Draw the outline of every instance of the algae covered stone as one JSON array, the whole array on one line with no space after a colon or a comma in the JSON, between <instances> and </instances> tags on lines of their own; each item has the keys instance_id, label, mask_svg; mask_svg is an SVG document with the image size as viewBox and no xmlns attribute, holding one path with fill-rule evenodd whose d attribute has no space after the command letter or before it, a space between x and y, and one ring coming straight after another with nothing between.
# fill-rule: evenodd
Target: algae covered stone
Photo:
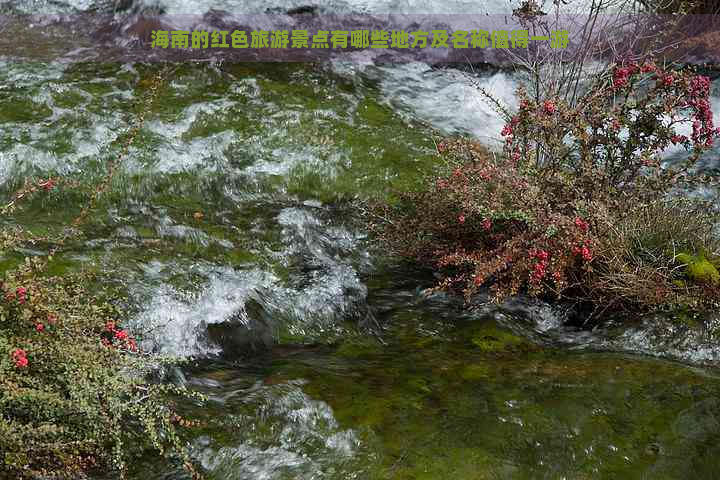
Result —
<instances>
[{"instance_id":1,"label":"algae covered stone","mask_svg":"<svg viewBox=\"0 0 720 480\"><path fill-rule=\"evenodd\" d=\"M482 351L487 352L499 352L511 350L526 343L522 338L493 324L486 324L476 330L471 339L472 343Z\"/></svg>"}]
</instances>

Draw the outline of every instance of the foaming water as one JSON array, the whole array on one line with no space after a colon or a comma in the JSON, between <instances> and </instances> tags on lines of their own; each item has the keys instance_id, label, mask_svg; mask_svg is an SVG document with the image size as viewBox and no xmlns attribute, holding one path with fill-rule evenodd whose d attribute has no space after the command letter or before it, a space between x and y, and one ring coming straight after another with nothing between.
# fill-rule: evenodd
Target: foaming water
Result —
<instances>
[{"instance_id":1,"label":"foaming water","mask_svg":"<svg viewBox=\"0 0 720 480\"><path fill-rule=\"evenodd\" d=\"M115 138L117 130L127 126L119 109L132 95L124 81L135 76L130 69L123 67L116 70L111 78L76 80L72 69L58 64L48 64L43 70L36 64L15 63L4 63L0 79L6 94L6 104L2 117L5 141L0 150L3 175L0 179L2 183L27 176L55 172L61 175L81 174L97 157L108 155L100 148L111 143Z\"/></svg>"},{"instance_id":2,"label":"foaming water","mask_svg":"<svg viewBox=\"0 0 720 480\"><path fill-rule=\"evenodd\" d=\"M310 211L293 208L281 210L277 218L278 222L283 228L284 240L287 250L283 255L286 260L290 258L303 258L302 272L292 280L299 288L292 293L288 303L289 308L287 312L293 320L291 334L301 337L308 335L308 327L321 334L337 331L341 323L357 317L364 312L367 289L360 279L356 268L350 261L358 247L357 236L341 227L336 226L326 227Z\"/></svg>"},{"instance_id":3,"label":"foaming water","mask_svg":"<svg viewBox=\"0 0 720 480\"><path fill-rule=\"evenodd\" d=\"M341 428L328 404L311 398L302 391L303 381L293 381L286 384L273 386L258 386L245 393L242 398L243 409L248 406L254 410L252 430L259 433L251 435L238 430L238 437L248 436L237 445L220 447L214 446L211 439L204 437L195 441L194 452L202 465L214 478L267 480L283 478L307 479L324 478L354 478L358 472L353 472L351 460L363 450L362 442L352 430ZM248 421L240 419L238 427Z\"/></svg>"},{"instance_id":4,"label":"foaming water","mask_svg":"<svg viewBox=\"0 0 720 480\"><path fill-rule=\"evenodd\" d=\"M250 323L257 320L248 317L244 307L248 300L277 281L269 272L258 270L240 271L210 267L196 267L194 271L207 279L197 291L184 292L164 283L148 291L140 291L137 296L145 297L142 310L132 321L133 329L142 335L144 348L161 353L182 357L202 357L221 353L221 347L208 338L208 325L224 322L230 320L237 323L239 328L259 328Z\"/></svg>"},{"instance_id":5,"label":"foaming water","mask_svg":"<svg viewBox=\"0 0 720 480\"><path fill-rule=\"evenodd\" d=\"M529 298L516 297L505 302L501 305L481 304L476 311L482 315L492 315L505 327L541 344L560 346L574 350L603 351L643 355L674 360L695 365L720 366L720 321L715 311L702 316L691 316L663 314L647 314L608 322L591 329L580 326L568 326L568 309Z\"/></svg>"},{"instance_id":6,"label":"foaming water","mask_svg":"<svg viewBox=\"0 0 720 480\"><path fill-rule=\"evenodd\" d=\"M393 67L378 67L381 77L381 89L388 104L399 110L416 116L447 134L469 134L493 148L501 147L500 132L505 122L482 93L481 89L485 90L511 111L517 108L515 93L519 83L506 73L497 73L489 75L472 75L453 69L431 69L428 65L420 63L411 63Z\"/></svg>"},{"instance_id":7,"label":"foaming water","mask_svg":"<svg viewBox=\"0 0 720 480\"><path fill-rule=\"evenodd\" d=\"M327 225L311 211L321 207L292 207L281 210L276 219L282 240L280 248L265 253L287 273L283 280L269 270L218 267L205 263L164 264L153 262L143 267L143 278L131 286L138 305L142 305L142 310L133 320L134 330L144 337L145 346L152 350L181 357L203 357L223 354L231 356L251 353L255 349L276 342L279 336L301 342L325 338L336 338L345 332L345 323L366 314L367 289L360 279L357 269L364 265L355 261L359 254L358 236L340 226ZM206 246L210 240L200 231L181 225L158 225L160 236L179 237ZM171 286L168 282L178 276L196 279L182 288ZM121 230L124 237L133 237L133 231ZM234 245L219 243L223 248L233 249Z\"/></svg>"}]
</instances>

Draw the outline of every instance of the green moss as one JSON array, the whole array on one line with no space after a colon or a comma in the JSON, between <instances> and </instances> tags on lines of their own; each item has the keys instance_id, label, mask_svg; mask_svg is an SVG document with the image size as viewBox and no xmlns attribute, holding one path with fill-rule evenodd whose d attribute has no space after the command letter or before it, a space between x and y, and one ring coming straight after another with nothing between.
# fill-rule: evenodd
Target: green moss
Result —
<instances>
[{"instance_id":1,"label":"green moss","mask_svg":"<svg viewBox=\"0 0 720 480\"><path fill-rule=\"evenodd\" d=\"M474 345L484 352L499 352L511 350L525 343L523 339L505 330L503 330L492 324L487 324L478 329L473 335L471 340Z\"/></svg>"},{"instance_id":2,"label":"green moss","mask_svg":"<svg viewBox=\"0 0 720 480\"><path fill-rule=\"evenodd\" d=\"M688 274L690 278L699 283L711 283L714 285L720 284L720 274L716 268L707 260L701 260L703 261L695 262L688 266Z\"/></svg>"},{"instance_id":3,"label":"green moss","mask_svg":"<svg viewBox=\"0 0 720 480\"><path fill-rule=\"evenodd\" d=\"M444 478L479 480L502 478L512 478L514 475L500 475L497 466L497 460L480 447L467 448L459 447L451 450L438 449L425 456L414 455L398 469L393 478L397 479L418 480L433 480Z\"/></svg>"},{"instance_id":4,"label":"green moss","mask_svg":"<svg viewBox=\"0 0 720 480\"><path fill-rule=\"evenodd\" d=\"M0 123L9 123L16 122L20 123L27 122L38 122L50 116L52 112L50 108L43 104L37 103L27 98L11 97L9 102L0 101Z\"/></svg>"},{"instance_id":5,"label":"green moss","mask_svg":"<svg viewBox=\"0 0 720 480\"><path fill-rule=\"evenodd\" d=\"M52 93L53 102L58 106L64 108L70 108L77 107L85 103L86 99L79 92L75 91L71 91L67 92L61 92L63 93L55 92Z\"/></svg>"},{"instance_id":6,"label":"green moss","mask_svg":"<svg viewBox=\"0 0 720 480\"><path fill-rule=\"evenodd\" d=\"M286 181L286 187L289 194L296 195L300 200L317 199L324 203L334 203L341 200L349 194L354 188L354 183L343 184L343 179L337 179L329 178L328 174L323 172L315 171L309 166L301 164L292 168L287 180L279 179L281 181Z\"/></svg>"},{"instance_id":7,"label":"green moss","mask_svg":"<svg viewBox=\"0 0 720 480\"><path fill-rule=\"evenodd\" d=\"M351 339L343 342L336 350L336 355L346 358L359 358L366 357L378 354L381 350L381 345L374 338L361 338L355 339Z\"/></svg>"},{"instance_id":8,"label":"green moss","mask_svg":"<svg viewBox=\"0 0 720 480\"><path fill-rule=\"evenodd\" d=\"M406 383L409 390L421 395L433 392L432 389L427 379L417 376L408 378Z\"/></svg>"},{"instance_id":9,"label":"green moss","mask_svg":"<svg viewBox=\"0 0 720 480\"><path fill-rule=\"evenodd\" d=\"M716 285L720 284L720 274L712 262L707 259L703 256L695 256L685 253L681 253L675 257L679 263L686 265L685 273L688 278L695 283Z\"/></svg>"},{"instance_id":10,"label":"green moss","mask_svg":"<svg viewBox=\"0 0 720 480\"><path fill-rule=\"evenodd\" d=\"M242 249L232 249L225 254L228 259L234 266L238 266L255 262L258 260L256 255L252 253Z\"/></svg>"},{"instance_id":11,"label":"green moss","mask_svg":"<svg viewBox=\"0 0 720 480\"><path fill-rule=\"evenodd\" d=\"M487 364L472 364L466 366L461 370L460 375L463 380L470 381L477 381L483 379L488 378L490 374L490 370Z\"/></svg>"},{"instance_id":12,"label":"green moss","mask_svg":"<svg viewBox=\"0 0 720 480\"><path fill-rule=\"evenodd\" d=\"M77 260L74 260L63 255L56 255L48 264L43 274L46 276L61 276L81 271L84 267L83 263ZM91 266L95 265L91 262L86 262Z\"/></svg>"},{"instance_id":13,"label":"green moss","mask_svg":"<svg viewBox=\"0 0 720 480\"><path fill-rule=\"evenodd\" d=\"M358 107L358 112L362 120L364 125L373 126L381 126L389 124L393 121L394 114L389 108L376 102L370 100L366 100Z\"/></svg>"},{"instance_id":14,"label":"green moss","mask_svg":"<svg viewBox=\"0 0 720 480\"><path fill-rule=\"evenodd\" d=\"M5 272L17 268L24 260L24 256L17 253L13 251L2 251L0 254L0 272Z\"/></svg>"}]
</instances>

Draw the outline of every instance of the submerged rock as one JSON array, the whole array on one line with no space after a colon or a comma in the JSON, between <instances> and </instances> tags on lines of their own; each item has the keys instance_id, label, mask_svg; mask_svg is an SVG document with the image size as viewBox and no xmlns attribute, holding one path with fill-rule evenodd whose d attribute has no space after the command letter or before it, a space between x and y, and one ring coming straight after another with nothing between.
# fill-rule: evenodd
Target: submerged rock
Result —
<instances>
[{"instance_id":1,"label":"submerged rock","mask_svg":"<svg viewBox=\"0 0 720 480\"><path fill-rule=\"evenodd\" d=\"M483 352L500 352L513 350L526 343L524 339L506 330L501 329L492 324L487 324L474 333L471 340L473 344Z\"/></svg>"}]
</instances>

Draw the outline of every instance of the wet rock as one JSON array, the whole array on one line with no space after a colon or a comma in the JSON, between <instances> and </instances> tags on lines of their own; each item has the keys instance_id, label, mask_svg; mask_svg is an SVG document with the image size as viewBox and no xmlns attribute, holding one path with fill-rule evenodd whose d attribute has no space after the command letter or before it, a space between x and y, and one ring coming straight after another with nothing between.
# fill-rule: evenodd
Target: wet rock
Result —
<instances>
[{"instance_id":1,"label":"wet rock","mask_svg":"<svg viewBox=\"0 0 720 480\"><path fill-rule=\"evenodd\" d=\"M289 9L286 13L290 15L312 14L313 15L318 13L319 6L315 5L305 5Z\"/></svg>"},{"instance_id":2,"label":"wet rock","mask_svg":"<svg viewBox=\"0 0 720 480\"><path fill-rule=\"evenodd\" d=\"M594 339L590 342L591 346L619 351L638 353L674 359L695 364L716 365L720 362L720 316L716 313L710 313L704 316L686 318L682 315L656 314L643 316L635 322L625 322L608 329L599 329L593 333Z\"/></svg>"},{"instance_id":3,"label":"wet rock","mask_svg":"<svg viewBox=\"0 0 720 480\"><path fill-rule=\"evenodd\" d=\"M275 14L298 15L316 15L319 11L320 7L317 5L302 5L288 9L278 6L266 8L265 12L267 14Z\"/></svg>"},{"instance_id":4,"label":"wet rock","mask_svg":"<svg viewBox=\"0 0 720 480\"><path fill-rule=\"evenodd\" d=\"M222 350L223 356L233 358L248 355L269 348L274 342L275 336L270 315L266 308L256 299L248 299L243 309L235 315L223 322L208 324L207 329L208 339L219 346Z\"/></svg>"},{"instance_id":5,"label":"wet rock","mask_svg":"<svg viewBox=\"0 0 720 480\"><path fill-rule=\"evenodd\" d=\"M473 344L483 352L501 352L514 349L526 343L522 338L499 328L492 324L486 324L477 330L473 335L471 340Z\"/></svg>"},{"instance_id":6,"label":"wet rock","mask_svg":"<svg viewBox=\"0 0 720 480\"><path fill-rule=\"evenodd\" d=\"M121 44L128 44L135 43L139 41L148 42L152 40L152 32L156 30L173 30L170 26L162 21L156 14L156 12L143 12L143 14L129 14L117 19L112 18L104 15L98 16L95 28L91 35L93 39L99 42L113 42Z\"/></svg>"}]
</instances>

